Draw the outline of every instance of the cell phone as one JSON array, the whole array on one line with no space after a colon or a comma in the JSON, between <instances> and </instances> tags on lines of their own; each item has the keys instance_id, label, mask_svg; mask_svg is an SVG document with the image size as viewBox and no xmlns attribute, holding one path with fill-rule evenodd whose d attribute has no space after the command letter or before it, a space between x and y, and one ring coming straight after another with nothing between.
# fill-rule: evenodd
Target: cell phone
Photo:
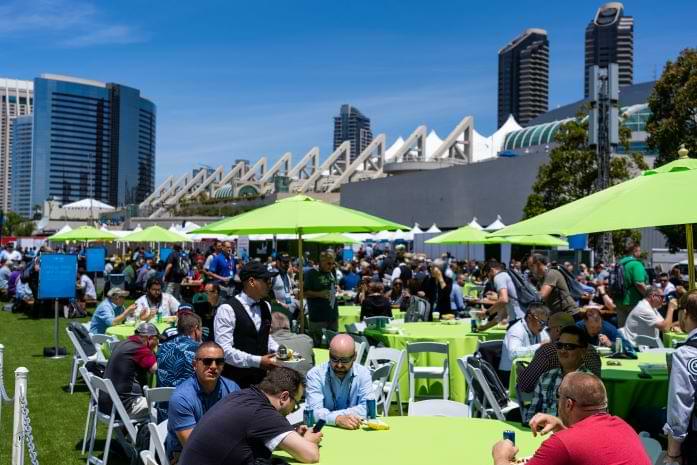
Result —
<instances>
[{"instance_id":1,"label":"cell phone","mask_svg":"<svg viewBox=\"0 0 697 465\"><path fill-rule=\"evenodd\" d=\"M321 419L317 421L313 428L313 432L316 433L320 432L326 423L326 421L322 419Z\"/></svg>"}]
</instances>

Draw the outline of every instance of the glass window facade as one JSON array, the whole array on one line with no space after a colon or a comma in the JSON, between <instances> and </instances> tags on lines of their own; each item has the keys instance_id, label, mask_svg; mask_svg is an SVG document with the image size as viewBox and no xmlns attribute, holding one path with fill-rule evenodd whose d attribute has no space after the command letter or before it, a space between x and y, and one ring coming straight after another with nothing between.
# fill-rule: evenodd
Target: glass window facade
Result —
<instances>
[{"instance_id":1,"label":"glass window facade","mask_svg":"<svg viewBox=\"0 0 697 465\"><path fill-rule=\"evenodd\" d=\"M29 219L32 215L31 187L32 155L32 116L22 116L14 119L12 123L12 143L11 150L12 156L11 195L11 210Z\"/></svg>"}]
</instances>

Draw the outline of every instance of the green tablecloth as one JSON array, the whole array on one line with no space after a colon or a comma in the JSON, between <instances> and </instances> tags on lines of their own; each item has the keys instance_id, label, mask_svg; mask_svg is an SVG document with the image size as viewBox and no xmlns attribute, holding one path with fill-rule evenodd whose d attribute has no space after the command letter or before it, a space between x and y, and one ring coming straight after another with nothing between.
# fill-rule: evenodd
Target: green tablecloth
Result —
<instances>
[{"instance_id":1,"label":"green tablecloth","mask_svg":"<svg viewBox=\"0 0 697 465\"><path fill-rule=\"evenodd\" d=\"M106 334L112 336L116 336L118 339L123 340L133 335L135 331L136 325L130 325L120 324L122 325L117 325L107 328ZM160 332L172 326L170 323L154 323L157 327Z\"/></svg>"},{"instance_id":2,"label":"green tablecloth","mask_svg":"<svg viewBox=\"0 0 697 465\"><path fill-rule=\"evenodd\" d=\"M602 357L601 377L607 389L609 412L631 422L632 414L642 409L657 409L667 406L668 384L668 377L665 353L639 352L637 360L631 360L619 359L621 366L611 366L607 363L613 359ZM640 378L639 364L666 364L665 373L652 375L651 378ZM517 376L515 363L512 368L509 389L514 397ZM527 356L521 360L531 360Z\"/></svg>"},{"instance_id":3,"label":"green tablecloth","mask_svg":"<svg viewBox=\"0 0 697 465\"><path fill-rule=\"evenodd\" d=\"M328 426L323 429L324 435L320 451L320 465L352 465L356 464L373 465L385 464L416 465L460 463L471 465L492 464L491 451L493 444L500 440L504 430L516 431L516 444L519 448L518 458L531 456L543 441L541 437L533 437L529 430L523 430L517 425L494 420L444 417L404 417L390 417L382 419L391 427L389 431L347 430ZM283 452L276 455L287 457Z\"/></svg>"},{"instance_id":4,"label":"green tablecloth","mask_svg":"<svg viewBox=\"0 0 697 465\"><path fill-rule=\"evenodd\" d=\"M663 342L666 348L672 348L674 342L679 343L684 342L687 338L687 333L665 332L663 334Z\"/></svg>"},{"instance_id":5,"label":"green tablecloth","mask_svg":"<svg viewBox=\"0 0 697 465\"><path fill-rule=\"evenodd\" d=\"M469 326L463 320L463 324L444 324L439 322L427 323L406 323L399 326L404 334L392 334L373 329L365 330L365 335L379 341L389 347L400 349L406 349L407 344L413 342L449 342L449 381L450 399L463 402L466 398L466 385L464 377L457 364L457 359L475 352L479 339L477 334L469 334ZM428 395L437 396L442 395L442 383L438 380L417 380L416 386L417 396ZM438 354L424 355L415 358L418 366L442 366L443 360ZM408 368L406 362L400 377L400 385L403 401L406 401L409 390L408 381Z\"/></svg>"},{"instance_id":6,"label":"green tablecloth","mask_svg":"<svg viewBox=\"0 0 697 465\"><path fill-rule=\"evenodd\" d=\"M346 305L344 306L339 306L338 309L339 317L338 324L338 328L339 332L345 332L345 325L347 324L356 323L360 321L360 315L361 307L356 305ZM398 309L392 309L393 318L398 319L404 319L404 312L402 312Z\"/></svg>"},{"instance_id":7,"label":"green tablecloth","mask_svg":"<svg viewBox=\"0 0 697 465\"><path fill-rule=\"evenodd\" d=\"M328 349L316 348L313 349L315 360L315 365L319 365L321 364L329 361L329 353Z\"/></svg>"}]
</instances>

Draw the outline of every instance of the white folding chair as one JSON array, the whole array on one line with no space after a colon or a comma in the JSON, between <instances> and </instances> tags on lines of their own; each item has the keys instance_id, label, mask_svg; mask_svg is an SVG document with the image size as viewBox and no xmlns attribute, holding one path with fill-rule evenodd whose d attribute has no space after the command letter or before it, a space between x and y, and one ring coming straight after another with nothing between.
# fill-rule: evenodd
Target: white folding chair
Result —
<instances>
[{"instance_id":1,"label":"white folding chair","mask_svg":"<svg viewBox=\"0 0 697 465\"><path fill-rule=\"evenodd\" d=\"M651 438L648 432L643 431L639 433L639 436L651 463L655 465L660 465L662 462L661 458L663 450L661 444L655 439Z\"/></svg>"},{"instance_id":2,"label":"white folding chair","mask_svg":"<svg viewBox=\"0 0 697 465\"><path fill-rule=\"evenodd\" d=\"M70 327L65 327L69 339L73 345L74 351L72 362L69 386L70 393L73 394L79 368L89 362L92 361L106 365L106 361L99 350L94 354L90 356L87 355L74 334Z\"/></svg>"},{"instance_id":3,"label":"white folding chair","mask_svg":"<svg viewBox=\"0 0 697 465\"><path fill-rule=\"evenodd\" d=\"M468 406L462 403L449 400L435 399L431 399L409 403L408 412L408 416L431 416L454 417L470 417L470 410Z\"/></svg>"},{"instance_id":4,"label":"white folding chair","mask_svg":"<svg viewBox=\"0 0 697 465\"><path fill-rule=\"evenodd\" d=\"M516 399L518 403L521 416L521 421L524 423L525 416L527 409L532 402L534 392L524 392L518 388L517 383L515 389L516 395ZM516 370L519 375L527 366L525 362L519 360L515 361ZM526 423L522 425L527 426Z\"/></svg>"},{"instance_id":5,"label":"white folding chair","mask_svg":"<svg viewBox=\"0 0 697 465\"><path fill-rule=\"evenodd\" d=\"M508 399L506 406L502 407L497 401L485 376L481 370L472 364L472 359L476 359L475 355L458 359L458 364L461 369L465 371L468 384L471 390L471 411L473 416L479 414L482 418L497 419L502 421L506 420L505 416L509 411L520 408L517 403Z\"/></svg>"},{"instance_id":6,"label":"white folding chair","mask_svg":"<svg viewBox=\"0 0 697 465\"><path fill-rule=\"evenodd\" d=\"M148 428L150 435L149 451L156 456L158 461L162 464L168 464L169 462L165 449L165 441L168 433L167 429L168 425L168 419L158 424L152 422L148 423Z\"/></svg>"},{"instance_id":7,"label":"white folding chair","mask_svg":"<svg viewBox=\"0 0 697 465\"><path fill-rule=\"evenodd\" d=\"M103 465L107 465L108 461L110 445L114 431L124 439L124 444L130 440L131 445L135 445L137 433L136 424L129 416L111 381L91 374L87 377L90 381L94 395L95 404L98 405L100 392L103 392L108 395L112 403L112 407L109 414L102 413L96 408L90 436L90 444L87 459L87 464ZM108 424L103 456L101 460L93 454L96 435L97 424L100 423ZM127 437L123 436L122 428L126 430Z\"/></svg>"},{"instance_id":8,"label":"white folding chair","mask_svg":"<svg viewBox=\"0 0 697 465\"><path fill-rule=\"evenodd\" d=\"M662 348L663 346L660 340L656 338L644 335L637 335L635 339L635 346L639 347L640 346L647 346L649 349Z\"/></svg>"},{"instance_id":9,"label":"white folding chair","mask_svg":"<svg viewBox=\"0 0 697 465\"><path fill-rule=\"evenodd\" d=\"M367 328L376 327L380 327L385 326L389 324L392 318L385 316L375 316L373 317L368 317L364 318L363 322L365 323Z\"/></svg>"},{"instance_id":10,"label":"white folding chair","mask_svg":"<svg viewBox=\"0 0 697 465\"><path fill-rule=\"evenodd\" d=\"M409 389L409 401L414 402L416 392L415 383L415 379L441 379L443 388L443 399L447 400L449 396L449 347L448 343L425 342L418 342L414 343L408 343L406 348L408 361ZM411 356L424 353L429 353L442 354L444 357L443 366L416 366L415 361Z\"/></svg>"},{"instance_id":11,"label":"white folding chair","mask_svg":"<svg viewBox=\"0 0 697 465\"><path fill-rule=\"evenodd\" d=\"M143 463L143 465L159 465L155 459L152 453L148 450L144 450L140 452L140 457Z\"/></svg>"},{"instance_id":12,"label":"white folding chair","mask_svg":"<svg viewBox=\"0 0 697 465\"><path fill-rule=\"evenodd\" d=\"M146 386L143 389L147 403L150 416L150 422L157 423L158 421L156 404L163 402L168 402L175 391L175 387L166 387L150 388Z\"/></svg>"},{"instance_id":13,"label":"white folding chair","mask_svg":"<svg viewBox=\"0 0 697 465\"><path fill-rule=\"evenodd\" d=\"M357 323L353 323L345 324L345 329L347 333L354 334L359 334L357 335L363 334L366 328L366 323L364 322L355 322Z\"/></svg>"},{"instance_id":14,"label":"white folding chair","mask_svg":"<svg viewBox=\"0 0 697 465\"><path fill-rule=\"evenodd\" d=\"M286 416L287 421L292 425L298 424L304 422L304 410L306 405L307 404L303 403L298 405L298 408L293 412L287 415Z\"/></svg>"},{"instance_id":15,"label":"white folding chair","mask_svg":"<svg viewBox=\"0 0 697 465\"><path fill-rule=\"evenodd\" d=\"M368 348L368 343L366 342L358 342L354 341L355 346L356 360L355 358L356 363L361 364L363 364L363 358L365 353Z\"/></svg>"},{"instance_id":16,"label":"white folding chair","mask_svg":"<svg viewBox=\"0 0 697 465\"><path fill-rule=\"evenodd\" d=\"M406 351L392 348L388 348L370 347L366 359L366 366L369 368L376 368L386 362L393 362L393 367L390 378L385 384L383 394L377 401L382 404L384 412L384 416L388 416L390 407L394 396L396 394L400 415L403 415L403 409L401 399L401 393L399 380L406 357Z\"/></svg>"},{"instance_id":17,"label":"white folding chair","mask_svg":"<svg viewBox=\"0 0 697 465\"><path fill-rule=\"evenodd\" d=\"M86 451L88 440L88 435L92 428L92 424L95 420L95 415L97 408L97 396L93 389L90 378L91 374L87 370L85 366L80 366L79 372L88 388L90 395L84 432L81 453L83 456Z\"/></svg>"},{"instance_id":18,"label":"white folding chair","mask_svg":"<svg viewBox=\"0 0 697 465\"><path fill-rule=\"evenodd\" d=\"M376 402L383 397L385 385L388 381L393 364L391 362L380 366L376 369L371 371L371 376L373 384L373 389L374 395Z\"/></svg>"}]
</instances>

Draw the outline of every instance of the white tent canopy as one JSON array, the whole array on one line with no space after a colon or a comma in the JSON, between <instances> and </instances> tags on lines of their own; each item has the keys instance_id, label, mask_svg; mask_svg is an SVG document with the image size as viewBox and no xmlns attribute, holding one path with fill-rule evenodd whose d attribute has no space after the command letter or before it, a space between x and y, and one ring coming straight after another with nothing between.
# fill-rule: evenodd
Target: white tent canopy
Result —
<instances>
[{"instance_id":1,"label":"white tent canopy","mask_svg":"<svg viewBox=\"0 0 697 465\"><path fill-rule=\"evenodd\" d=\"M467 225L478 230L482 230L484 228L478 223L477 218L478 217L473 217L472 221Z\"/></svg>"},{"instance_id":2,"label":"white tent canopy","mask_svg":"<svg viewBox=\"0 0 697 465\"><path fill-rule=\"evenodd\" d=\"M500 215L497 215L497 219L486 227L486 228L483 229L488 232L493 232L502 229L506 226L502 221Z\"/></svg>"},{"instance_id":3,"label":"white tent canopy","mask_svg":"<svg viewBox=\"0 0 697 465\"><path fill-rule=\"evenodd\" d=\"M434 222L431 227L425 232L428 233L440 233L442 232L437 226Z\"/></svg>"},{"instance_id":4,"label":"white tent canopy","mask_svg":"<svg viewBox=\"0 0 697 465\"><path fill-rule=\"evenodd\" d=\"M70 225L66 224L55 234L61 234L66 233L72 231L73 228Z\"/></svg>"},{"instance_id":5,"label":"white tent canopy","mask_svg":"<svg viewBox=\"0 0 697 465\"><path fill-rule=\"evenodd\" d=\"M93 199L83 199L78 201L63 205L62 209L75 210L90 210L90 209L106 211L110 211L114 210L114 207L100 201Z\"/></svg>"}]
</instances>

